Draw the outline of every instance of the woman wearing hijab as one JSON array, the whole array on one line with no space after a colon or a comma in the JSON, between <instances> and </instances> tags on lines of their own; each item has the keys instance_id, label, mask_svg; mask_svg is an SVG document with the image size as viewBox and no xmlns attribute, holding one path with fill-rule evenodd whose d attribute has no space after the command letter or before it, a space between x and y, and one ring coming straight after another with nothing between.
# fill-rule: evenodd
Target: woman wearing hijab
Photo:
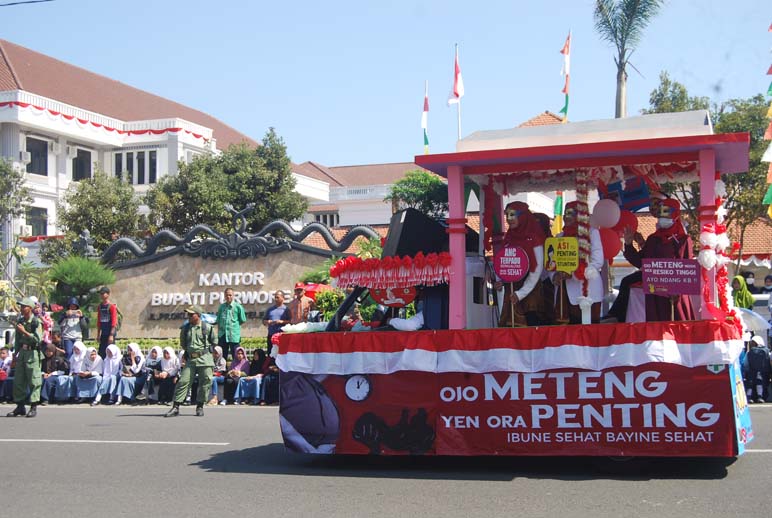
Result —
<instances>
[{"instance_id":1,"label":"woman wearing hijab","mask_svg":"<svg viewBox=\"0 0 772 518\"><path fill-rule=\"evenodd\" d=\"M49 400L53 397L58 386L58 377L69 375L69 363L63 358L56 355L56 347L52 344L47 344L44 353L44 358L41 365L43 383L41 393L41 405L46 405Z\"/></svg>"},{"instance_id":2,"label":"woman wearing hijab","mask_svg":"<svg viewBox=\"0 0 772 518\"><path fill-rule=\"evenodd\" d=\"M158 346L155 346L151 348L146 359L145 368L146 375L145 376L145 386L147 386L147 395L149 399L157 399L157 395L155 394L157 387L155 383L155 375L160 371L160 367L163 354L162 348Z\"/></svg>"},{"instance_id":3,"label":"woman wearing hijab","mask_svg":"<svg viewBox=\"0 0 772 518\"><path fill-rule=\"evenodd\" d=\"M210 405L214 405L218 404L218 397L219 389L224 383L226 370L227 370L225 357L223 357L222 348L219 346L215 346L213 356L215 366L213 370L212 387L212 396L208 404ZM225 401L225 397L223 395L223 402Z\"/></svg>"},{"instance_id":4,"label":"woman wearing hijab","mask_svg":"<svg viewBox=\"0 0 772 518\"><path fill-rule=\"evenodd\" d=\"M106 404L112 404L117 396L118 385L122 366L122 355L119 348L114 344L110 344L106 350L106 355L103 364L102 382L99 388L99 394L92 403L93 406L98 405L103 399Z\"/></svg>"},{"instance_id":5,"label":"woman wearing hijab","mask_svg":"<svg viewBox=\"0 0 772 518\"><path fill-rule=\"evenodd\" d=\"M80 369L75 378L76 394L76 403L80 400L89 399L96 400L102 379L103 367L103 360L97 353L96 347L89 347L86 351L86 357Z\"/></svg>"},{"instance_id":6,"label":"woman wearing hijab","mask_svg":"<svg viewBox=\"0 0 772 518\"><path fill-rule=\"evenodd\" d=\"M170 346L163 349L161 361L160 362L160 368L153 373L155 383L158 387L158 399L159 403L168 405L173 399L175 385L177 381L180 368L180 364L179 360Z\"/></svg>"},{"instance_id":7,"label":"woman wearing hijab","mask_svg":"<svg viewBox=\"0 0 772 518\"><path fill-rule=\"evenodd\" d=\"M121 376L118 385L116 404L120 405L124 398L132 402L137 394L141 391L144 384L145 366L145 359L137 343L128 343L126 355L123 356Z\"/></svg>"},{"instance_id":8,"label":"woman wearing hijab","mask_svg":"<svg viewBox=\"0 0 772 518\"><path fill-rule=\"evenodd\" d=\"M579 324L583 321L579 301L583 294L584 281L579 279L575 275L562 272L555 272L553 278L557 293L557 298L555 303L558 320L572 324ZM587 283L587 297L592 301L591 312L591 319L593 323L598 323L600 319L600 308L604 295L603 283L600 273L604 263L603 247L599 231L594 228L590 228L590 253L585 270L585 276ZM578 221L577 216L578 202L574 201L566 204L564 212L564 219L565 223L562 234L558 237L578 237Z\"/></svg>"},{"instance_id":9,"label":"woman wearing hijab","mask_svg":"<svg viewBox=\"0 0 772 518\"><path fill-rule=\"evenodd\" d=\"M624 257L633 265L640 268L642 264L642 259L648 258L665 259L690 259L692 255L692 243L680 220L680 205L677 199L664 199L659 206L659 215L656 226L656 231L648 237L639 252L633 245L634 235L630 227L624 229ZM666 297L646 294L646 321L682 321L695 319L695 314L690 297L686 295Z\"/></svg>"},{"instance_id":10,"label":"woman wearing hijab","mask_svg":"<svg viewBox=\"0 0 772 518\"><path fill-rule=\"evenodd\" d=\"M505 214L509 227L504 239L504 245L508 247L519 247L525 252L528 258L528 272L524 278L514 283L497 283L498 290L503 285L505 289L504 301L499 326L504 327L521 326L533 326L543 324L544 304L543 293L540 282L543 269L545 235L539 222L530 211L526 203L517 201L508 204L505 210Z\"/></svg>"},{"instance_id":11,"label":"woman wearing hijab","mask_svg":"<svg viewBox=\"0 0 772 518\"><path fill-rule=\"evenodd\" d=\"M236 405L240 404L240 395L238 390L240 379L245 376L249 370L249 362L246 357L245 348L238 346L235 351L235 357L231 364L230 370L225 374L225 383L224 392L225 396L224 403L227 404L227 401L232 401Z\"/></svg>"},{"instance_id":12,"label":"woman wearing hijab","mask_svg":"<svg viewBox=\"0 0 772 518\"><path fill-rule=\"evenodd\" d=\"M65 401L74 398L76 389L75 382L75 378L81 369L86 356L86 348L82 341L76 341L73 345L72 354L69 361L70 367L69 376L57 376L57 386L55 390L55 399L58 401Z\"/></svg>"},{"instance_id":13,"label":"woman wearing hijab","mask_svg":"<svg viewBox=\"0 0 772 518\"><path fill-rule=\"evenodd\" d=\"M753 310L754 302L753 296L747 286L745 278L741 275L737 275L732 279L733 298L735 307Z\"/></svg>"},{"instance_id":14,"label":"woman wearing hijab","mask_svg":"<svg viewBox=\"0 0 772 518\"><path fill-rule=\"evenodd\" d=\"M243 402L251 399L253 404L258 404L259 400L259 390L263 374L263 369L266 357L265 351L257 347L253 353L253 359L249 364L247 374L239 380L239 387L238 391Z\"/></svg>"}]
</instances>

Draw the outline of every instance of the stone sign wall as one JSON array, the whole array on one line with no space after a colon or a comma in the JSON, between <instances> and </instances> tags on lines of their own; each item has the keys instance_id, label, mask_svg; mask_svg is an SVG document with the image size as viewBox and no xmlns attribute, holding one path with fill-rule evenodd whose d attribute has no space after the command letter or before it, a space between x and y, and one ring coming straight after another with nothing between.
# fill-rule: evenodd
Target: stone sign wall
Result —
<instances>
[{"instance_id":1,"label":"stone sign wall","mask_svg":"<svg viewBox=\"0 0 772 518\"><path fill-rule=\"evenodd\" d=\"M209 259L184 255L175 255L152 262L117 270L115 283L112 287L111 300L117 304L123 314L122 327L118 335L124 338L158 338L177 337L184 317L183 309L192 304L199 305L207 312L215 313L222 300L223 292L227 287L233 288L237 299L244 305L248 321L242 328L242 337L264 336L267 332L262 324L262 313L272 304L272 294L277 290L282 290L289 296L297 279L305 272L319 265L325 258L319 255L299 250L289 250L257 257L228 260Z\"/></svg>"}]
</instances>

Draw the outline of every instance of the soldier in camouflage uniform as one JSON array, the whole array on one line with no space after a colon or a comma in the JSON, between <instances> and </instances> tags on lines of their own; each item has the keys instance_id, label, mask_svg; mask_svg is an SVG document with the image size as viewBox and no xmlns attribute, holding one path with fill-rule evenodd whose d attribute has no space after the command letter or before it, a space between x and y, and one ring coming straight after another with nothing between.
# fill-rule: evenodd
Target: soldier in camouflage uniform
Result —
<instances>
[{"instance_id":1,"label":"soldier in camouflage uniform","mask_svg":"<svg viewBox=\"0 0 772 518\"><path fill-rule=\"evenodd\" d=\"M208 325L201 320L202 309L196 305L185 309L190 321L182 326L180 336L180 345L184 352L185 365L181 372L175 391L173 407L164 417L173 417L179 415L179 406L185 399L188 389L195 375L198 375L198 387L196 416L204 416L203 406L207 399L211 389L214 364L212 352L216 344L213 326Z\"/></svg>"},{"instance_id":2,"label":"soldier in camouflage uniform","mask_svg":"<svg viewBox=\"0 0 772 518\"><path fill-rule=\"evenodd\" d=\"M25 298L17 303L21 306L21 314L17 322L15 333L13 364L15 368L15 374L13 386L13 397L17 407L6 416L11 417L21 416L35 417L37 412L37 406L40 400L42 381L41 367L42 357L41 347L43 330L41 321L33 313L35 302L29 298ZM30 411L26 412L25 403L29 389Z\"/></svg>"}]
</instances>

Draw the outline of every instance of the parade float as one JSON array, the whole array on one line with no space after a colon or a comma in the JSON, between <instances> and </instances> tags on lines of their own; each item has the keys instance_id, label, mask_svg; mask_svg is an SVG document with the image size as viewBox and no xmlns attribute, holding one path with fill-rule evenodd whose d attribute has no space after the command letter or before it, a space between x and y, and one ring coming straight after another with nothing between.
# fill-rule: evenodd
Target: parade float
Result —
<instances>
[{"instance_id":1,"label":"parade float","mask_svg":"<svg viewBox=\"0 0 772 518\"><path fill-rule=\"evenodd\" d=\"M701 111L475 133L458 142L456 153L416 156L416 164L447 179L450 217L442 224L417 217L409 210L393 217L380 260L343 259L331 271L339 286L351 292L323 333L281 335L276 363L281 369L280 423L285 444L291 451L344 454L662 456L731 457L742 453L753 436L738 359L743 348L742 325L727 294L727 257L731 250L725 227L724 188L719 175L748 171L749 134L713 134L708 112ZM580 209L573 275L587 277L591 217L587 199L594 190L623 207L631 190L659 189L661 183L700 182L699 222L701 229L697 261L655 265L662 287L651 284L650 296L673 294L673 285L692 284L691 298L698 312L697 320L591 324L583 306L583 324L528 327L497 327L498 307L490 293L494 267L500 280L521 266L516 252L501 260L505 196L518 193L575 190ZM375 294L387 306L402 306L415 297L420 289L424 322L422 330L339 332L341 318L356 304ZM465 188L471 186L480 194L480 235L467 226Z\"/></svg>"}]
</instances>

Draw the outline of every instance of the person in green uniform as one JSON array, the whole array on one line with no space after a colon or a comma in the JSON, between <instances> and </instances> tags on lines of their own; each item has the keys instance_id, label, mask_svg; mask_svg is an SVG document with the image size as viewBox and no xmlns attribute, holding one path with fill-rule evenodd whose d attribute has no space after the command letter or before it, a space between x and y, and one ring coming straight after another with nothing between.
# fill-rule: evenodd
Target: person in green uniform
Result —
<instances>
[{"instance_id":1,"label":"person in green uniform","mask_svg":"<svg viewBox=\"0 0 772 518\"><path fill-rule=\"evenodd\" d=\"M14 353L12 364L15 368L15 376L13 386L13 397L17 406L13 411L7 414L8 417L24 416L35 417L37 412L37 406L40 400L42 382L41 365L43 357L41 352L42 334L42 322L32 313L36 303L30 298L25 298L17 303L21 306L21 314L16 324L14 344ZM30 411L26 412L25 403L29 389Z\"/></svg>"},{"instance_id":2,"label":"person in green uniform","mask_svg":"<svg viewBox=\"0 0 772 518\"><path fill-rule=\"evenodd\" d=\"M215 335L213 327L201 321L202 308L192 305L184 310L188 315L188 322L181 327L180 338L180 345L184 352L185 365L181 372L175 390L173 408L166 413L165 417L179 416L179 407L184 401L193 378L198 375L198 386L196 416L204 416L203 405L207 400L210 393L212 381L214 364L212 353L215 346Z\"/></svg>"}]
</instances>

